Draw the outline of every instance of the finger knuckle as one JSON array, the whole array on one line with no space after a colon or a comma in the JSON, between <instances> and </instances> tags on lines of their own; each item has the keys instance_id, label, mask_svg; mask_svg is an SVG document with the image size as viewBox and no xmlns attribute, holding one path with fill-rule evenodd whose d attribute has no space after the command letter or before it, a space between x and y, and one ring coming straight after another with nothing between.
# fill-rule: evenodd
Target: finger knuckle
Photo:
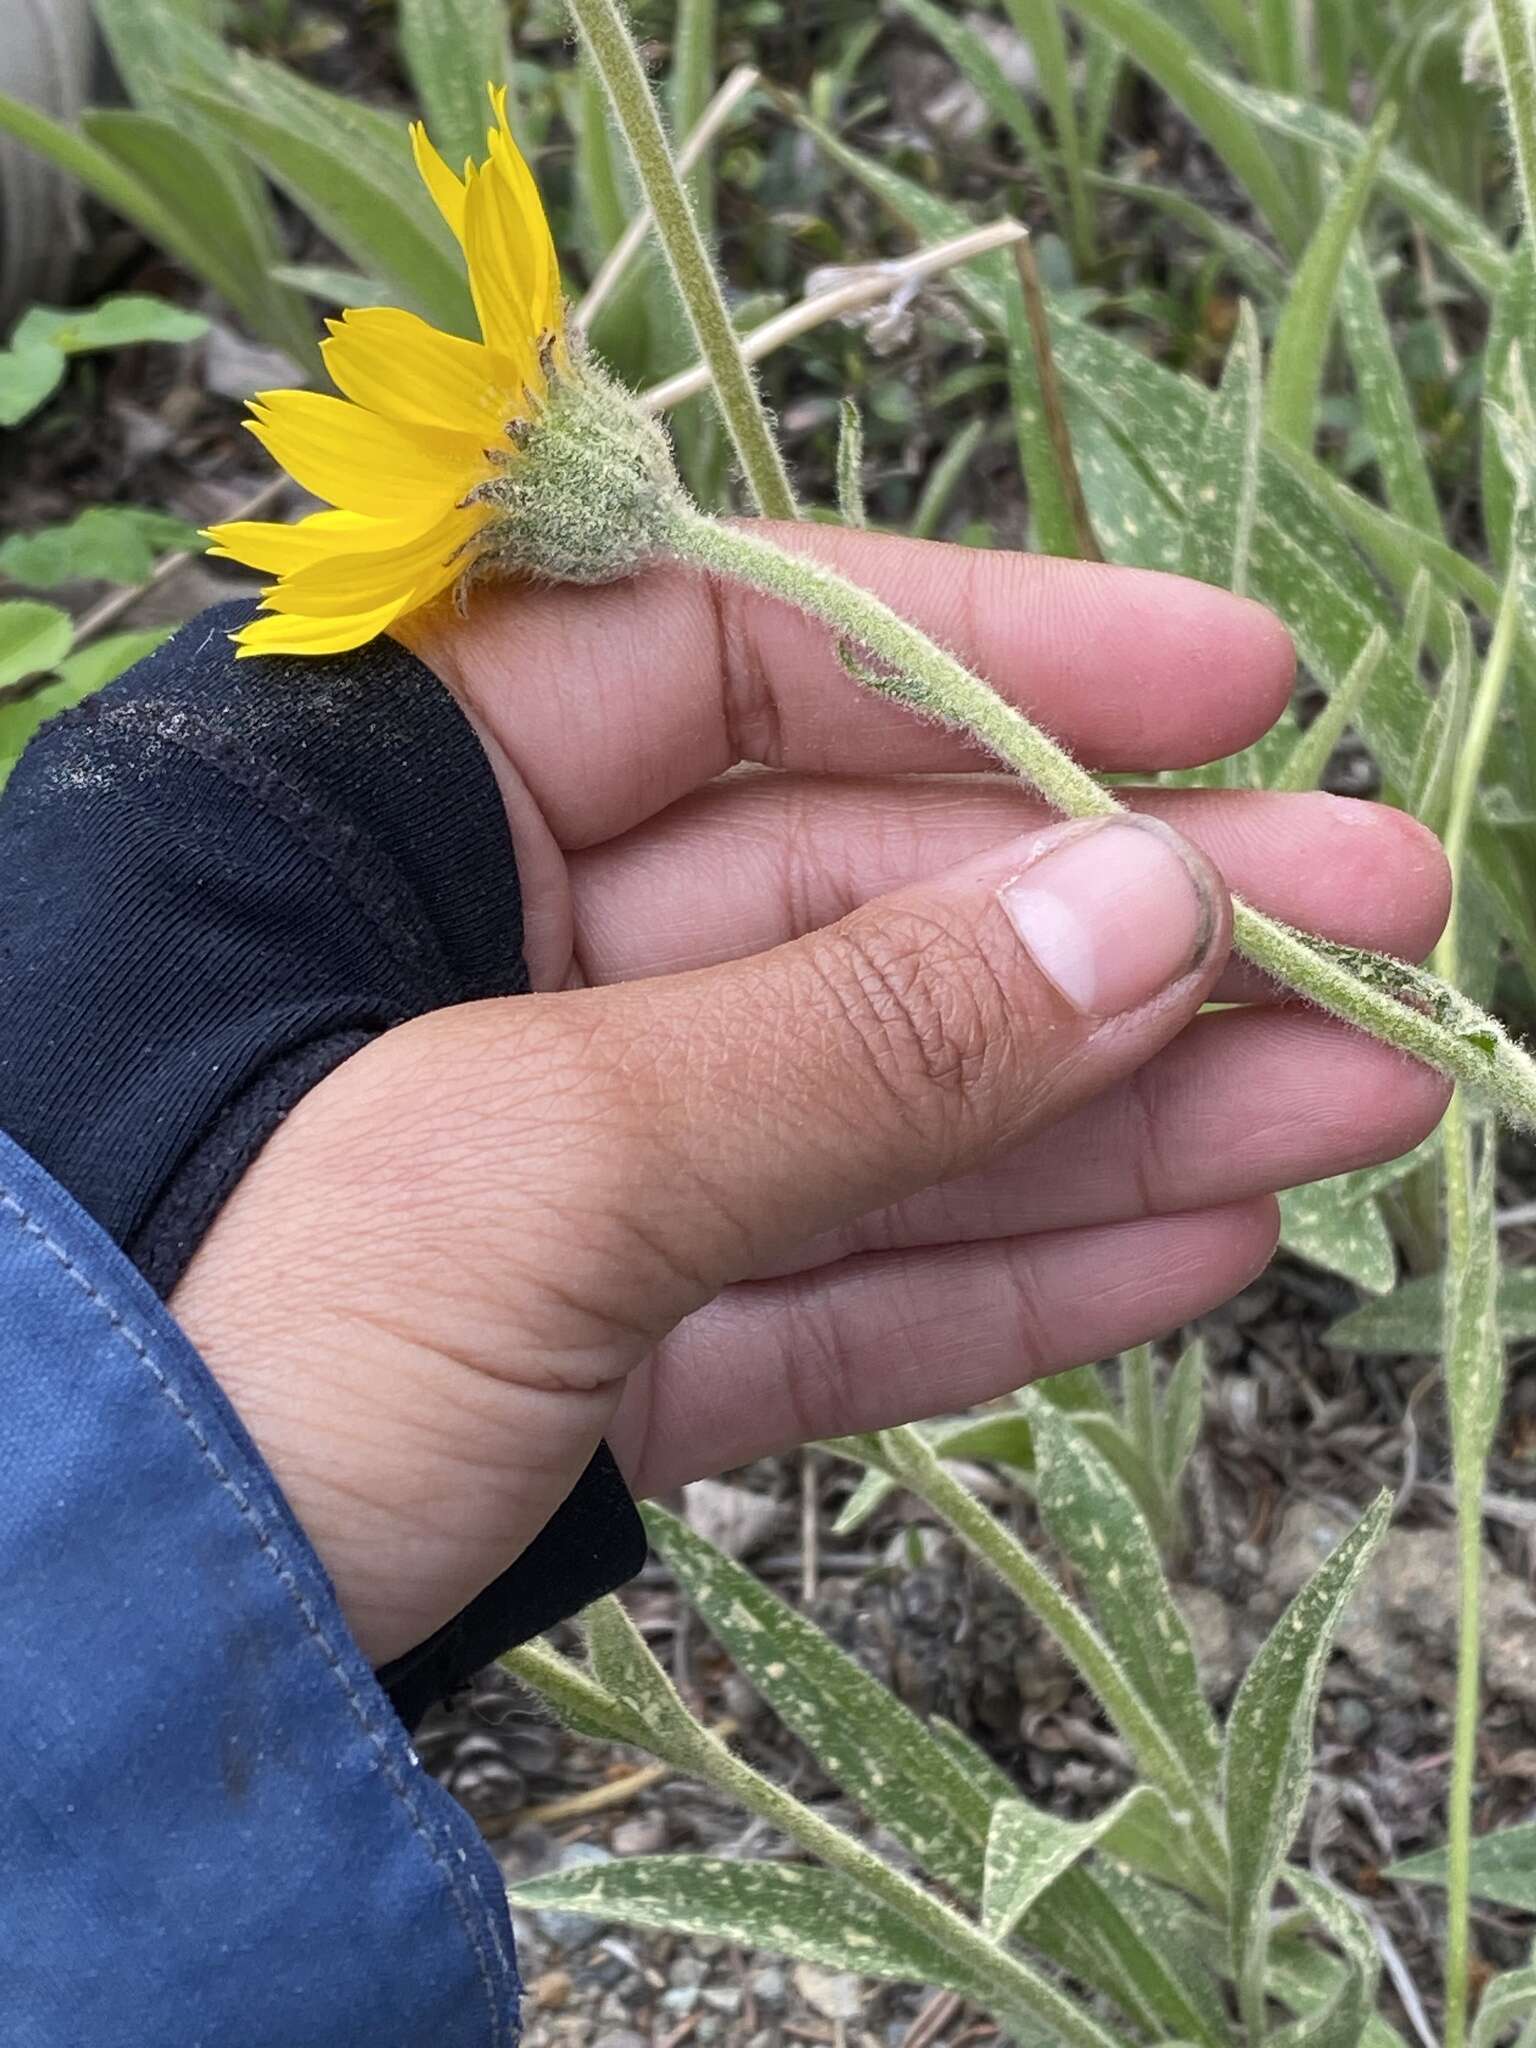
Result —
<instances>
[{"instance_id":1,"label":"finger knuckle","mask_svg":"<svg viewBox=\"0 0 1536 2048\"><path fill-rule=\"evenodd\" d=\"M975 943L931 917L910 913L874 921L850 921L835 938L812 949L820 981L847 1040L873 1080L903 1103L927 1108L936 1103L957 1116L963 1114L992 1078L1007 1031L1008 1006L995 973Z\"/></svg>"}]
</instances>

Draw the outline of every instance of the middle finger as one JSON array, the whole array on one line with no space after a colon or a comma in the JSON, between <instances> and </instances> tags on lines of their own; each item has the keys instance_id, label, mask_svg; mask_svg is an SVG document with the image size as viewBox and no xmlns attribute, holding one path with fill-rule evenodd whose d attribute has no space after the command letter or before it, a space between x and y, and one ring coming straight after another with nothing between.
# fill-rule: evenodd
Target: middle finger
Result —
<instances>
[{"instance_id":1,"label":"middle finger","mask_svg":"<svg viewBox=\"0 0 1536 2048\"><path fill-rule=\"evenodd\" d=\"M584 979L598 985L681 972L751 955L825 926L871 899L971 858L1045 818L1044 807L1010 778L913 777L894 782L747 771L722 778L634 831L570 858L576 949ZM1448 906L1448 872L1438 843L1410 817L1387 806L1325 795L1148 788L1124 793L1136 809L1158 815L1208 853L1234 891L1287 922L1343 943L1421 959L1438 937ZM1266 987L1249 969L1230 972L1216 992L1219 1000L1251 1000Z\"/></svg>"}]
</instances>

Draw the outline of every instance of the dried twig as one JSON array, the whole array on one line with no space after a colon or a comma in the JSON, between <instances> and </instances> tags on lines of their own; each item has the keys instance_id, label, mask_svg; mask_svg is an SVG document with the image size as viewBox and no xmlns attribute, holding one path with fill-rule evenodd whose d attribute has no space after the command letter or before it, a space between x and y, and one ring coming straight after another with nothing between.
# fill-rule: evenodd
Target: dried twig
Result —
<instances>
[{"instance_id":1,"label":"dried twig","mask_svg":"<svg viewBox=\"0 0 1536 2048\"><path fill-rule=\"evenodd\" d=\"M1077 545L1078 556L1085 561L1103 562L1104 556L1095 531L1077 465L1052 343L1044 295L1031 237L1027 233L1014 242L1013 254L1022 289L1046 424Z\"/></svg>"},{"instance_id":2,"label":"dried twig","mask_svg":"<svg viewBox=\"0 0 1536 2048\"><path fill-rule=\"evenodd\" d=\"M938 1993L925 2005L903 2037L899 2048L929 2048L961 2010L962 2000L958 1993L946 1991Z\"/></svg>"},{"instance_id":3,"label":"dried twig","mask_svg":"<svg viewBox=\"0 0 1536 2048\"><path fill-rule=\"evenodd\" d=\"M822 324L900 293L909 293L950 268L1020 241L1027 232L1018 222L1005 218L939 244L930 245L905 258L863 266L849 281L807 298L754 328L742 337L742 348L748 362L756 362L779 347ZM667 410L709 387L709 374L704 364L699 363L645 392L644 401L653 411Z\"/></svg>"}]
</instances>

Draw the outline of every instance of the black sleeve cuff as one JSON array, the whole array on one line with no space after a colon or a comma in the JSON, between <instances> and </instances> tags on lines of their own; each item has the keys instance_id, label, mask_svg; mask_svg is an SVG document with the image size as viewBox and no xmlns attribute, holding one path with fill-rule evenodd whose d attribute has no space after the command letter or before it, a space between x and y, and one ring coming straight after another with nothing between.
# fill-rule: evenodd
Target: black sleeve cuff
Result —
<instances>
[{"instance_id":1,"label":"black sleeve cuff","mask_svg":"<svg viewBox=\"0 0 1536 2048\"><path fill-rule=\"evenodd\" d=\"M239 602L203 613L144 663L44 729L15 770L0 806L0 1124L115 1237L163 1297L169 1293L236 1182L287 1110L334 1067L381 1031L438 1007L527 991L516 868L502 804L481 746L450 695L409 651L387 639L346 657L236 661L228 636L252 611ZM446 1629L383 1674L409 1721L507 1645L530 1636L631 1577L645 1551L640 1521L605 1448L554 1520L520 1560Z\"/></svg>"}]
</instances>

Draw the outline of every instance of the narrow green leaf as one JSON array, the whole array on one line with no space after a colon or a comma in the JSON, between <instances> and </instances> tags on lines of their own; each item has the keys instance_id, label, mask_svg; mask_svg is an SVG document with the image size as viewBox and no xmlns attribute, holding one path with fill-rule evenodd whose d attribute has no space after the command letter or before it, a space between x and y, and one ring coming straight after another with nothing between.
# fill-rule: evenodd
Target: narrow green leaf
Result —
<instances>
[{"instance_id":1,"label":"narrow green leaf","mask_svg":"<svg viewBox=\"0 0 1536 2048\"><path fill-rule=\"evenodd\" d=\"M1334 1322L1324 1334L1324 1341L1330 1348L1364 1354L1439 1355L1443 1339L1442 1274L1432 1274L1410 1280L1384 1300L1373 1302ZM1499 1334L1507 1345L1536 1339L1536 1270L1505 1270L1499 1275L1496 1302Z\"/></svg>"},{"instance_id":2,"label":"narrow green leaf","mask_svg":"<svg viewBox=\"0 0 1536 2048\"><path fill-rule=\"evenodd\" d=\"M1536 1966L1507 1971L1493 1978L1485 1988L1471 2033L1469 2048L1494 2048L1503 2039L1508 2028L1536 2011Z\"/></svg>"},{"instance_id":3,"label":"narrow green leaf","mask_svg":"<svg viewBox=\"0 0 1536 2048\"><path fill-rule=\"evenodd\" d=\"M1471 1889L1475 1896L1522 1912L1536 1914L1536 1822L1526 1822L1487 1832L1474 1838L1471 1847ZM1393 1863L1382 1874L1395 1881L1444 1886L1447 1880L1447 1852L1441 1848Z\"/></svg>"},{"instance_id":4,"label":"narrow green leaf","mask_svg":"<svg viewBox=\"0 0 1536 2048\"><path fill-rule=\"evenodd\" d=\"M1078 555L1077 534L1072 515L1068 484L1063 477L1052 435L1025 298L1017 276L1008 278L1005 290L1007 347L1011 403L1020 465L1028 495L1034 547L1041 553L1071 559Z\"/></svg>"},{"instance_id":5,"label":"narrow green leaf","mask_svg":"<svg viewBox=\"0 0 1536 2048\"><path fill-rule=\"evenodd\" d=\"M1118 2000L1127 2010L1140 2012L1149 2031L1160 2038L1165 2032L1205 2048L1232 2048L1233 2037L1222 1994L1192 1934L1197 1925L1216 1933L1215 1925L1178 1890L1172 1890L1111 1859L1112 1829L1092 1867L1070 1869L1046 1897L1072 1918L1090 1952L1110 1946L1127 1980Z\"/></svg>"},{"instance_id":6,"label":"narrow green leaf","mask_svg":"<svg viewBox=\"0 0 1536 2048\"><path fill-rule=\"evenodd\" d=\"M1358 1908L1341 1893L1309 1872L1297 1870L1286 1873L1293 1890L1339 1947L1342 1965L1335 1977L1331 1994L1295 2023L1271 2036L1276 2048L1360 2048L1375 2001L1381 1966L1380 1954L1370 1928Z\"/></svg>"},{"instance_id":7,"label":"narrow green leaf","mask_svg":"<svg viewBox=\"0 0 1536 2048\"><path fill-rule=\"evenodd\" d=\"M1166 10L1139 0L1072 0L1077 17L1105 33L1178 104L1239 182L1284 246L1294 251L1302 240L1301 215L1294 196L1263 138L1233 105L1224 77L1202 62L1200 52L1166 16Z\"/></svg>"},{"instance_id":8,"label":"narrow green leaf","mask_svg":"<svg viewBox=\"0 0 1536 2048\"><path fill-rule=\"evenodd\" d=\"M676 1855L624 1858L524 1881L510 1888L513 1901L523 1909L583 1913L649 1927L665 1928L782 1954L825 1967L981 1995L980 1989L944 1947L840 1875L811 1866Z\"/></svg>"},{"instance_id":9,"label":"narrow green leaf","mask_svg":"<svg viewBox=\"0 0 1536 2048\"><path fill-rule=\"evenodd\" d=\"M1494 297L1488 337L1483 357L1484 396L1496 398L1509 412L1514 410L1514 394L1509 384L1512 352L1536 335L1536 234L1523 235L1510 261L1504 284ZM1493 418L1485 408L1481 429L1482 516L1491 554L1499 566L1507 565L1516 491Z\"/></svg>"},{"instance_id":10,"label":"narrow green leaf","mask_svg":"<svg viewBox=\"0 0 1536 2048\"><path fill-rule=\"evenodd\" d=\"M836 488L838 509L844 524L854 529L867 526L862 473L864 442L862 419L858 405L853 399L845 397L840 403L836 471Z\"/></svg>"},{"instance_id":11,"label":"narrow green leaf","mask_svg":"<svg viewBox=\"0 0 1536 2048\"><path fill-rule=\"evenodd\" d=\"M1310 725L1304 730L1270 787L1280 792L1300 792L1317 788L1337 746L1350 725L1391 646L1386 630L1375 626L1345 678L1336 687Z\"/></svg>"},{"instance_id":12,"label":"narrow green leaf","mask_svg":"<svg viewBox=\"0 0 1536 2048\"><path fill-rule=\"evenodd\" d=\"M1312 444L1328 349L1345 260L1358 231L1396 120L1395 109L1388 107L1374 124L1368 141L1344 179L1338 183L1300 263L1277 328L1270 365L1265 425L1277 439L1309 448Z\"/></svg>"},{"instance_id":13,"label":"narrow green leaf","mask_svg":"<svg viewBox=\"0 0 1536 2048\"><path fill-rule=\"evenodd\" d=\"M418 96L431 137L451 167L459 168L467 157L478 159L485 154L487 126L491 118L486 87L506 85L512 73L505 0L398 0L400 52Z\"/></svg>"},{"instance_id":14,"label":"narrow green leaf","mask_svg":"<svg viewBox=\"0 0 1536 2048\"><path fill-rule=\"evenodd\" d=\"M1224 1744L1223 1781L1231 1859L1233 1969L1244 1989L1245 2009L1252 2015L1255 1997L1261 2005L1270 1898L1300 1821L1310 1777L1313 1725L1323 1672L1339 1620L1391 1520L1392 1497L1384 1492L1287 1608L1249 1668L1232 1707Z\"/></svg>"},{"instance_id":15,"label":"narrow green leaf","mask_svg":"<svg viewBox=\"0 0 1536 2048\"><path fill-rule=\"evenodd\" d=\"M1131 1443L1139 1447L1149 1465L1161 1469L1161 1418L1157 1402L1157 1367L1151 1344L1144 1344L1121 1355L1120 1365L1124 1433Z\"/></svg>"},{"instance_id":16,"label":"narrow green leaf","mask_svg":"<svg viewBox=\"0 0 1536 2048\"><path fill-rule=\"evenodd\" d=\"M676 1518L651 1504L643 1510L649 1534L701 1615L772 1708L804 1741L836 1781L880 1824L890 1829L928 1871L972 1897L980 1893L986 1813L969 1778L931 1736L921 1721L810 1622Z\"/></svg>"},{"instance_id":17,"label":"narrow green leaf","mask_svg":"<svg viewBox=\"0 0 1536 2048\"><path fill-rule=\"evenodd\" d=\"M655 1755L687 1769L696 1758L704 1733L617 1598L609 1595L586 1610L583 1620L591 1677L642 1725L644 1745Z\"/></svg>"},{"instance_id":18,"label":"narrow green leaf","mask_svg":"<svg viewBox=\"0 0 1536 2048\"><path fill-rule=\"evenodd\" d=\"M1437 537L1444 534L1438 502L1410 392L1362 239L1357 233L1348 245L1338 279L1337 307L1364 419L1377 460L1388 505L1398 517Z\"/></svg>"},{"instance_id":19,"label":"narrow green leaf","mask_svg":"<svg viewBox=\"0 0 1536 2048\"><path fill-rule=\"evenodd\" d=\"M214 27L211 9L190 7L182 0L93 0L92 10L135 106L132 110L114 109L82 115L83 131L140 180L184 238L194 270L212 282L251 327L313 370L319 366L314 322L301 298L272 278L272 268L283 256L285 241L271 194L256 170L177 100L177 87L186 84L221 93L228 77L232 54Z\"/></svg>"},{"instance_id":20,"label":"narrow green leaf","mask_svg":"<svg viewBox=\"0 0 1536 2048\"><path fill-rule=\"evenodd\" d=\"M916 539L930 539L938 534L957 490L966 478L978 448L985 437L989 424L988 418L979 415L968 422L941 451L926 480L908 528L909 535Z\"/></svg>"},{"instance_id":21,"label":"narrow green leaf","mask_svg":"<svg viewBox=\"0 0 1536 2048\"><path fill-rule=\"evenodd\" d=\"M1386 149L1379 168L1380 188L1436 239L1445 252L1482 291L1495 292L1503 285L1509 259L1497 235L1471 210L1402 151ZM1368 135L1351 120L1312 102L1245 83L1203 66L1203 81L1236 115L1272 133L1305 143L1320 154L1338 156L1351 167L1368 147Z\"/></svg>"},{"instance_id":22,"label":"narrow green leaf","mask_svg":"<svg viewBox=\"0 0 1536 2048\"><path fill-rule=\"evenodd\" d=\"M1000 1944L1009 1940L1035 1902L1063 1874L1093 1849L1133 1805L1162 1804L1151 1788L1137 1788L1089 1822L1074 1823L1016 1797L998 1803L992 1811L987 1839L982 1914L983 1931Z\"/></svg>"},{"instance_id":23,"label":"narrow green leaf","mask_svg":"<svg viewBox=\"0 0 1536 2048\"><path fill-rule=\"evenodd\" d=\"M999 1412L923 1426L923 1433L938 1456L975 1462L998 1462L1025 1474L1034 1472L1033 1441L1027 1417L1017 1413ZM878 1439L840 1439L823 1447L870 1465L865 1477L838 1517L834 1531L843 1536L856 1530L896 1487L897 1480L879 1461ZM1053 1387L1072 1375L1063 1375L1048 1383Z\"/></svg>"},{"instance_id":24,"label":"narrow green leaf","mask_svg":"<svg viewBox=\"0 0 1536 2048\"><path fill-rule=\"evenodd\" d=\"M1222 1754L1215 1724L1201 1688L1187 1624L1172 1597L1150 1529L1131 1493L1073 1423L1039 1402L1029 1412L1035 1432L1037 1499L1049 1534L1082 1578L1110 1646L1132 1685L1151 1708L1196 1786L1214 1791Z\"/></svg>"},{"instance_id":25,"label":"narrow green leaf","mask_svg":"<svg viewBox=\"0 0 1536 2048\"><path fill-rule=\"evenodd\" d=\"M1289 1190L1281 1196L1282 1240L1287 1250L1328 1271L1337 1273L1372 1293L1387 1294L1397 1277L1396 1249L1374 1198L1359 1196L1350 1184L1350 1175Z\"/></svg>"},{"instance_id":26,"label":"narrow green leaf","mask_svg":"<svg viewBox=\"0 0 1536 2048\"><path fill-rule=\"evenodd\" d=\"M241 57L233 68L232 89L218 94L199 87L182 87L180 96L222 134L245 149L358 267L392 281L407 306L451 331L474 336L478 331L459 252L415 172L405 124L310 85L266 61Z\"/></svg>"},{"instance_id":27,"label":"narrow green leaf","mask_svg":"<svg viewBox=\"0 0 1536 2048\"><path fill-rule=\"evenodd\" d=\"M1287 272L1268 249L1254 236L1176 188L1152 184L1138 178L1092 172L1087 180L1093 189L1128 200L1145 203L1183 225L1212 246L1246 290L1268 303L1282 299L1290 287Z\"/></svg>"},{"instance_id":28,"label":"narrow green leaf","mask_svg":"<svg viewBox=\"0 0 1536 2048\"><path fill-rule=\"evenodd\" d=\"M1204 1340L1195 1339L1182 1351L1168 1383L1164 1401L1161 1441L1164 1486L1171 1499L1175 1497L1198 1439L1203 1416L1203 1393L1206 1364Z\"/></svg>"},{"instance_id":29,"label":"narrow green leaf","mask_svg":"<svg viewBox=\"0 0 1536 2048\"><path fill-rule=\"evenodd\" d=\"M1181 567L1185 574L1243 595L1247 589L1251 543L1257 508L1263 409L1262 343L1252 305L1243 301L1216 401L1209 411L1190 475Z\"/></svg>"},{"instance_id":30,"label":"narrow green leaf","mask_svg":"<svg viewBox=\"0 0 1536 2048\"><path fill-rule=\"evenodd\" d=\"M392 304L396 295L381 281L340 265L312 263L275 264L270 272L273 278L310 298L345 309Z\"/></svg>"},{"instance_id":31,"label":"narrow green leaf","mask_svg":"<svg viewBox=\"0 0 1536 2048\"><path fill-rule=\"evenodd\" d=\"M1469 1195L1467 1256L1452 1265L1445 1294L1445 1372L1457 1468L1481 1472L1487 1461L1497 1425L1504 1382L1505 1360L1498 1324L1497 1288L1499 1275L1498 1242L1495 1224L1495 1144L1486 1131L1483 1156Z\"/></svg>"},{"instance_id":32,"label":"narrow green leaf","mask_svg":"<svg viewBox=\"0 0 1536 2048\"><path fill-rule=\"evenodd\" d=\"M1005 0L1006 8L1032 54L1067 184L1070 219L1067 231L1078 267L1086 271L1095 260L1096 228L1086 177L1087 164L1078 109L1078 92L1062 9L1057 0Z\"/></svg>"},{"instance_id":33,"label":"narrow green leaf","mask_svg":"<svg viewBox=\"0 0 1536 2048\"><path fill-rule=\"evenodd\" d=\"M1054 221L1064 234L1071 232L1071 220L1055 165L1054 152L1048 148L1028 100L1008 78L989 44L959 13L934 4L934 0L896 0L899 8L936 42L978 96L997 123L1011 131L1043 191Z\"/></svg>"},{"instance_id":34,"label":"narrow green leaf","mask_svg":"<svg viewBox=\"0 0 1536 2048\"><path fill-rule=\"evenodd\" d=\"M65 354L46 340L36 339L0 351L0 427L16 426L39 410L63 380L67 366Z\"/></svg>"},{"instance_id":35,"label":"narrow green leaf","mask_svg":"<svg viewBox=\"0 0 1536 2048\"><path fill-rule=\"evenodd\" d=\"M115 109L85 112L80 119L84 134L135 176L179 229L185 262L225 298L252 330L312 368L318 362L314 318L302 299L279 276L282 249L264 187L235 153L207 141L185 121L137 111Z\"/></svg>"},{"instance_id":36,"label":"narrow green leaf","mask_svg":"<svg viewBox=\"0 0 1536 2048\"><path fill-rule=\"evenodd\" d=\"M8 687L29 677L55 669L69 649L73 628L69 615L53 605L25 600L0 601L0 688Z\"/></svg>"},{"instance_id":37,"label":"narrow green leaf","mask_svg":"<svg viewBox=\"0 0 1536 2048\"><path fill-rule=\"evenodd\" d=\"M196 272L200 269L201 242L186 231L184 223L161 203L147 185L105 149L30 105L0 93L0 132L8 133L65 172L110 208L139 227L151 241Z\"/></svg>"},{"instance_id":38,"label":"narrow green leaf","mask_svg":"<svg viewBox=\"0 0 1536 2048\"><path fill-rule=\"evenodd\" d=\"M675 148L694 129L704 113L715 88L718 65L717 42L717 0L677 0L672 40L672 59L667 95L672 140ZM686 179L691 198L707 234L713 231L715 211L715 182L709 162L701 161Z\"/></svg>"},{"instance_id":39,"label":"narrow green leaf","mask_svg":"<svg viewBox=\"0 0 1536 2048\"><path fill-rule=\"evenodd\" d=\"M1459 605L1445 605L1444 612L1451 644L1451 657L1441 677L1431 713L1425 723L1407 785L1407 808L1436 834L1443 830L1448 818L1456 764L1463 744L1476 664L1475 648L1466 614Z\"/></svg>"}]
</instances>

